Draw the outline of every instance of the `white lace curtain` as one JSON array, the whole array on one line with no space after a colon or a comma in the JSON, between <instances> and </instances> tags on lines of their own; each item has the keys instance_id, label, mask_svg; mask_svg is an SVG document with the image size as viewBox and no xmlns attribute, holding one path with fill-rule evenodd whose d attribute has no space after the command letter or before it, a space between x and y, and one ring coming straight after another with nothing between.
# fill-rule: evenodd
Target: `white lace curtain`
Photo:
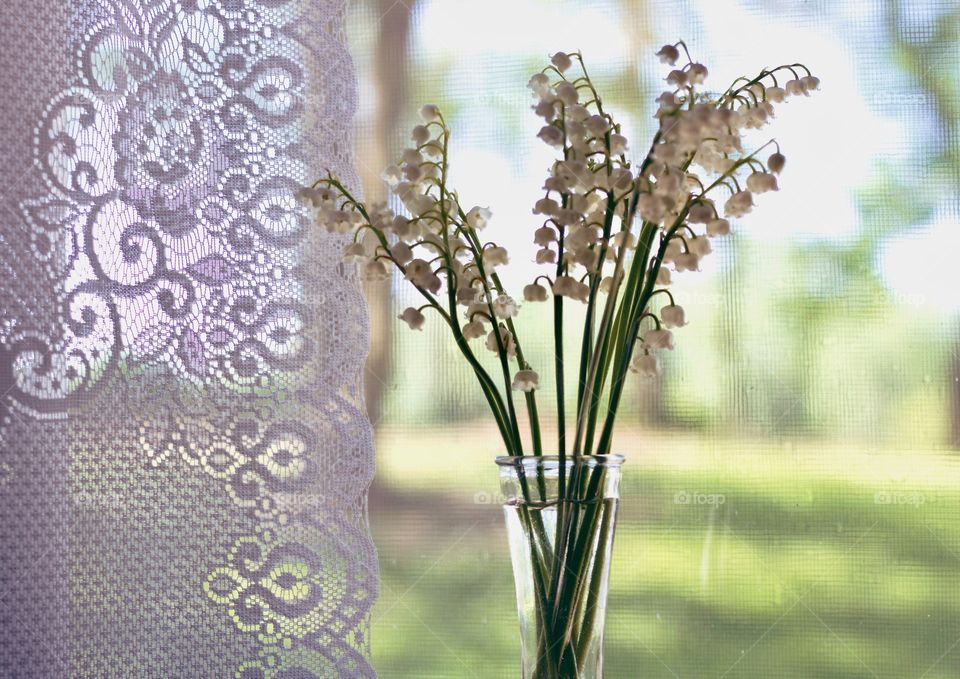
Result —
<instances>
[{"instance_id":1,"label":"white lace curtain","mask_svg":"<svg viewBox=\"0 0 960 679\"><path fill-rule=\"evenodd\" d=\"M356 104L355 74L341 35L345 0L7 0L0 8L0 264L0 675L14 677L240 677L244 679L375 676L369 664L368 614L377 590L376 560L366 527L366 490L372 475L371 433L357 380L366 345L366 316L356 284L338 262L339 244L322 238L292 199L294 189L329 167L353 184L351 124Z\"/></svg>"}]
</instances>

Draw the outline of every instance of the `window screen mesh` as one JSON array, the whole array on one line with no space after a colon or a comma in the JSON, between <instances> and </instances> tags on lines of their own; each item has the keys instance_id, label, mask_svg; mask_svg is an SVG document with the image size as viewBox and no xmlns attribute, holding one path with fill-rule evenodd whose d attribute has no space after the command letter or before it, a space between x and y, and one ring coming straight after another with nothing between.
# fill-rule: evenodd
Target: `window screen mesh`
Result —
<instances>
[{"instance_id":1,"label":"window screen mesh","mask_svg":"<svg viewBox=\"0 0 960 679\"><path fill-rule=\"evenodd\" d=\"M553 51L581 49L606 101L640 154L652 138L653 106L665 73L653 54L661 44L683 38L711 71L708 84L721 90L736 76L799 60L822 79L822 92L781 107L770 131L789 159L778 194L766 194L695 275L681 276L673 289L690 320L657 382L633 381L614 449L628 456L607 626L606 669L609 677L946 678L960 676L960 467L960 276L954 258L960 242L958 111L960 104L960 12L954 2L597 2L368 0L353 7L350 36L360 72L362 99L358 154L370 198L382 194L376 172L401 149L421 103L440 103L453 130L452 171L465 205L490 205L494 215L489 234L511 249L514 291L534 277L531 206L552 157L535 138L538 125L524 84ZM374 654L382 678L517 677L519 658L512 579L496 492L497 436L480 392L437 321L414 333L394 319L413 297L396 281L369 291L375 335L367 382L378 433L378 478L371 500L372 523L381 558L384 587L373 621ZM547 311L528 304L518 320L534 366L550 357ZM540 411L550 411L552 383L546 382Z\"/></svg>"}]
</instances>

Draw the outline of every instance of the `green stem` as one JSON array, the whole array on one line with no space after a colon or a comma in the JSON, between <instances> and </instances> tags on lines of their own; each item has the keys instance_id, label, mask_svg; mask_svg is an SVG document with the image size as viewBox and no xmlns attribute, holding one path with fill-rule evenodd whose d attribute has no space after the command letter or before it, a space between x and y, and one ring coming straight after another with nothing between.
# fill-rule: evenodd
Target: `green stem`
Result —
<instances>
[{"instance_id":1,"label":"green stem","mask_svg":"<svg viewBox=\"0 0 960 679\"><path fill-rule=\"evenodd\" d=\"M606 498L603 502L603 511L597 544L597 548L590 578L588 597L585 606L580 629L575 633L574 638L578 639L577 646L578 669L582 672L598 617L597 606L608 560L612 546L612 534L614 526L612 519L616 500Z\"/></svg>"}]
</instances>

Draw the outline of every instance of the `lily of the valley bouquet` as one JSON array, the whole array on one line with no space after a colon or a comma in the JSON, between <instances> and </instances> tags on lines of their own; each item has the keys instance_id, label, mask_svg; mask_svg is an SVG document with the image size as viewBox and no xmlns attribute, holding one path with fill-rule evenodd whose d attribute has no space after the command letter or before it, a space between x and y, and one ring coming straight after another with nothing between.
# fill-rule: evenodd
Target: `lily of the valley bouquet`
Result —
<instances>
[{"instance_id":1,"label":"lily of the valley bouquet","mask_svg":"<svg viewBox=\"0 0 960 679\"><path fill-rule=\"evenodd\" d=\"M647 151L637 154L599 95L579 53L557 53L528 83L536 102L532 108L543 124L537 136L558 154L533 205L535 257L543 272L522 289L523 304L553 304L554 359L551 365L530 365L524 355L519 299L503 287L498 272L510 262L506 249L483 236L491 211L464 202L448 181L450 129L438 106L423 105L410 147L382 175L405 211L399 214L385 204L365 205L331 174L298 193L314 209L317 223L331 232L354 235L344 254L369 278L388 278L394 269L424 297L422 306L406 308L399 317L416 331L431 321L447 325L459 350L474 373L499 430L506 455L500 458L523 631L524 677L600 677L603 613L615 515L620 457L611 453L616 417L630 372L653 377L660 371L660 353L674 349L673 330L686 324L685 311L670 291L672 277L698 271L714 240L731 233L731 221L751 212L757 195L775 190L786 160L773 140L751 151L743 147L745 132L769 124L776 105L819 88L819 80L799 63L763 70L753 78L740 78L716 96L701 90L708 68L691 60L683 42L659 50L660 60L674 67L666 77L667 89L657 99L658 128ZM564 307L585 304L585 319L575 338L580 347L575 413L566 413ZM558 441L543 447L536 393L547 371L554 372ZM688 62L678 66L681 48Z\"/></svg>"}]
</instances>

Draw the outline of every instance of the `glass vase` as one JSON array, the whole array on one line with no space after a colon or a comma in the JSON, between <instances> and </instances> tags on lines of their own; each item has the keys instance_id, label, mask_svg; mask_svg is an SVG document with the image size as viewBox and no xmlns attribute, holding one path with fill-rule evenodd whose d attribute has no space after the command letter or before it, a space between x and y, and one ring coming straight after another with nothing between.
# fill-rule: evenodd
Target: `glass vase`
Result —
<instances>
[{"instance_id":1,"label":"glass vase","mask_svg":"<svg viewBox=\"0 0 960 679\"><path fill-rule=\"evenodd\" d=\"M622 455L595 456L505 456L498 459L511 557L515 579L521 639L522 679L602 679L603 637L610 565L617 514Z\"/></svg>"}]
</instances>

